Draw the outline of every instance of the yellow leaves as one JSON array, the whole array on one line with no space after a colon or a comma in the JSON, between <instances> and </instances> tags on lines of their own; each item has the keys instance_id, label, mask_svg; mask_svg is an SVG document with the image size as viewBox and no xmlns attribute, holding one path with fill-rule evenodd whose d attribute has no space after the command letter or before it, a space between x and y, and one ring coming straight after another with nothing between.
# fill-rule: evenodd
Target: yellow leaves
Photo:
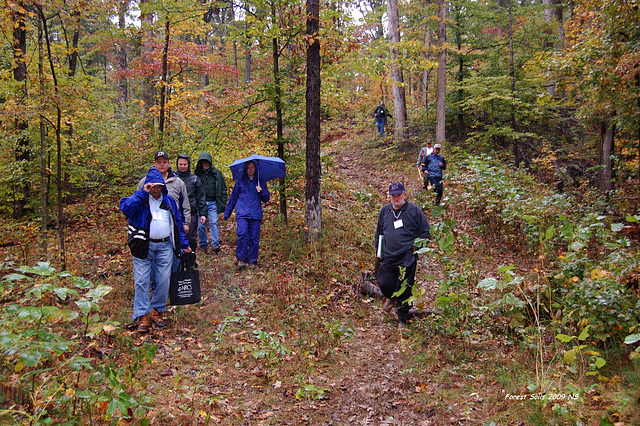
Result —
<instances>
[{"instance_id":1,"label":"yellow leaves","mask_svg":"<svg viewBox=\"0 0 640 426\"><path fill-rule=\"evenodd\" d=\"M605 270L602 268L597 268L591 271L591 278L594 280L611 276L610 272Z\"/></svg>"}]
</instances>

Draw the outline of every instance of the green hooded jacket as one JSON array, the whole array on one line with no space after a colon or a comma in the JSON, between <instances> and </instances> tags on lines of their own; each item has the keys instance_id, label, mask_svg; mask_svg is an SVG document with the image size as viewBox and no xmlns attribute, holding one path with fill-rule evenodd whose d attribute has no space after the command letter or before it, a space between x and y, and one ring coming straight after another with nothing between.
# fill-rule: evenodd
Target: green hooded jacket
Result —
<instances>
[{"instance_id":1,"label":"green hooded jacket","mask_svg":"<svg viewBox=\"0 0 640 426\"><path fill-rule=\"evenodd\" d=\"M207 152L202 152L199 157L194 173L200 180L202 182L205 192L207 202L211 201L215 201L217 206L218 212L222 212L226 206L228 198L228 192L226 182L222 172L213 166L213 157ZM207 161L212 165L206 172L202 166L203 161Z\"/></svg>"}]
</instances>

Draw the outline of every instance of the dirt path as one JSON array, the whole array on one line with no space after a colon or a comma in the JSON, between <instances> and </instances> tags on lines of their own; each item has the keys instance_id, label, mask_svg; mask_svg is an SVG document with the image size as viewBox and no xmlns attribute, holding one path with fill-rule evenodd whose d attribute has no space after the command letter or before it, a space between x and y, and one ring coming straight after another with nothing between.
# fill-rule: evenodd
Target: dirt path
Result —
<instances>
[{"instance_id":1,"label":"dirt path","mask_svg":"<svg viewBox=\"0 0 640 426\"><path fill-rule=\"evenodd\" d=\"M480 424L487 408L478 392L486 378L468 375L464 371L477 369L474 348L460 360L449 361L456 348L443 348L429 331L429 319L418 320L407 334L397 330L395 316L381 310L381 301L354 295L352 288L355 278L347 280L328 294L300 291L299 286L312 288L314 280L295 282L287 272L292 265L275 258L261 260L260 269L235 272L233 236L235 229L233 222L221 223L222 255L203 254L199 260L203 278L203 301L200 306L172 309L172 325L164 330L156 330L144 339L158 344L159 349L152 365L145 373L153 382L149 389L159 403L150 414L153 423L183 424L214 424L245 425L399 425ZM354 203L363 203L358 194L370 193L368 217L372 234L379 207L387 200L385 195L389 182L399 180L408 183L410 196L420 190L418 179L408 177L403 164L390 165L378 154L383 146L367 147L356 143L346 134L337 134L323 144L323 152L335 161L328 171L349 189L350 197L337 197L328 202L334 211L349 212ZM419 267L417 284L434 295L438 280L419 278L438 274L427 264ZM326 303L319 303L314 297L326 297ZM406 170L416 171L410 164Z\"/></svg>"}]
</instances>

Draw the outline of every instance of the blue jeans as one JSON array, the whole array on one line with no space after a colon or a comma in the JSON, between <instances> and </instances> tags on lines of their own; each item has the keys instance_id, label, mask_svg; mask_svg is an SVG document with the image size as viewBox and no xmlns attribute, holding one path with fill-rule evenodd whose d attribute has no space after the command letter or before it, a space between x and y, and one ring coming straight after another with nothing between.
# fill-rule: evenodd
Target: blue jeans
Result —
<instances>
[{"instance_id":1,"label":"blue jeans","mask_svg":"<svg viewBox=\"0 0 640 426\"><path fill-rule=\"evenodd\" d=\"M261 224L261 220L256 219L236 218L237 226L237 241L236 256L238 260L253 264L257 263L258 257L260 233Z\"/></svg>"},{"instance_id":2,"label":"blue jeans","mask_svg":"<svg viewBox=\"0 0 640 426\"><path fill-rule=\"evenodd\" d=\"M219 215L216 202L214 201L207 201L207 214L209 223L211 239L211 247L219 247L219 230L218 223ZM207 247L207 243L206 222L204 225L198 222L198 234L200 247L204 248Z\"/></svg>"},{"instance_id":3,"label":"blue jeans","mask_svg":"<svg viewBox=\"0 0 640 426\"><path fill-rule=\"evenodd\" d=\"M171 240L159 243L150 242L148 256L144 259L133 257L134 281L134 295L133 314L132 319L134 320L151 312L152 308L163 313L166 309L173 257L173 249ZM149 294L149 282L152 271L156 279L157 285L152 297Z\"/></svg>"},{"instance_id":4,"label":"blue jeans","mask_svg":"<svg viewBox=\"0 0 640 426\"><path fill-rule=\"evenodd\" d=\"M385 121L386 121L384 117L379 117L381 118L376 118L376 126L378 130L380 135L383 136L384 134Z\"/></svg>"}]
</instances>

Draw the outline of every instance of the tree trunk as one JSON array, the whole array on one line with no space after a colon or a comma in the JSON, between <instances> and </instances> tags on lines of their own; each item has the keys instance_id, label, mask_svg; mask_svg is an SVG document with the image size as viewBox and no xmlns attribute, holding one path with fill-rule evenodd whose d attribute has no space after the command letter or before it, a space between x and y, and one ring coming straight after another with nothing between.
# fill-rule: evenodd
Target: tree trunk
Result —
<instances>
[{"instance_id":1,"label":"tree trunk","mask_svg":"<svg viewBox=\"0 0 640 426\"><path fill-rule=\"evenodd\" d=\"M391 69L391 74L393 82L392 90L394 103L394 117L395 135L400 141L404 140L407 123L407 116L405 91L402 67L399 62L399 57L397 49L400 42L399 21L399 15L398 11L397 0L387 0L387 7L389 22L389 30L391 38L391 54L392 58Z\"/></svg>"},{"instance_id":2,"label":"tree trunk","mask_svg":"<svg viewBox=\"0 0 640 426\"><path fill-rule=\"evenodd\" d=\"M438 38L438 60L437 83L436 116L436 143L443 143L446 139L445 129L446 123L446 54L446 27L445 23L447 11L446 0L438 0L438 13L439 17L437 34Z\"/></svg>"},{"instance_id":3,"label":"tree trunk","mask_svg":"<svg viewBox=\"0 0 640 426\"><path fill-rule=\"evenodd\" d=\"M118 101L121 106L128 102L128 80L122 75L119 79L119 97ZM118 28L122 31L124 31L126 27L125 15L128 9L128 0L125 0L118 3ZM118 51L118 62L121 74L128 68L128 65L126 46L123 41ZM122 40L124 40L123 36Z\"/></svg>"},{"instance_id":4,"label":"tree trunk","mask_svg":"<svg viewBox=\"0 0 640 426\"><path fill-rule=\"evenodd\" d=\"M168 51L170 39L170 22L167 18L165 25L165 41L162 56L162 70L160 92L160 103L159 126L159 131L162 137L165 127L165 110L168 81Z\"/></svg>"},{"instance_id":5,"label":"tree trunk","mask_svg":"<svg viewBox=\"0 0 640 426\"><path fill-rule=\"evenodd\" d=\"M48 224L48 180L47 157L46 126L45 116L40 114L40 145L41 167L41 250L41 261L47 261L47 248L48 242L47 238ZM41 20L37 20L38 38L38 71L40 91L41 98L44 99L46 94L45 87L44 66L43 35L42 24Z\"/></svg>"},{"instance_id":6,"label":"tree trunk","mask_svg":"<svg viewBox=\"0 0 640 426\"><path fill-rule=\"evenodd\" d=\"M24 82L27 77L26 48L26 26L27 12L23 2L19 2L15 7L16 8L13 12L13 46L14 66L13 70L14 80L18 82ZM18 167L22 170L21 174L26 171L31 157L28 137L25 135L28 128L28 122L20 118L15 120L15 128L17 139L15 153L15 157ZM30 185L28 179L24 179L22 183L17 183L15 189L13 217L18 218L23 216L27 201L30 196ZM17 102L22 103L26 100L27 93L26 85L22 85L23 92Z\"/></svg>"},{"instance_id":7,"label":"tree trunk","mask_svg":"<svg viewBox=\"0 0 640 426\"><path fill-rule=\"evenodd\" d=\"M285 161L283 133L282 100L282 90L280 81L279 62L279 56L280 56L278 39L274 37L272 40L273 58L273 66L275 93L274 105L276 113L276 135L278 151L278 156ZM285 185L285 178L279 178L279 185L280 204L279 208L280 214L284 223L288 222L287 213L287 205ZM275 5L272 5L272 13L273 21L276 22L276 16Z\"/></svg>"},{"instance_id":8,"label":"tree trunk","mask_svg":"<svg viewBox=\"0 0 640 426\"><path fill-rule=\"evenodd\" d=\"M80 10L74 9L71 15L73 19L73 26L74 28L72 42L71 51L69 55L69 64L68 77L74 77L76 73L77 68L78 56L78 51L80 31Z\"/></svg>"},{"instance_id":9,"label":"tree trunk","mask_svg":"<svg viewBox=\"0 0 640 426\"><path fill-rule=\"evenodd\" d=\"M143 33L142 40L141 53L142 61L150 66L152 51L153 53L153 13L147 13L146 9L148 6L149 0L140 0L139 5L141 12L140 16L142 35ZM142 96L143 106L145 114L149 114L150 108L155 105L155 83L152 76L148 76L142 88ZM152 119L150 123L154 123Z\"/></svg>"},{"instance_id":10,"label":"tree trunk","mask_svg":"<svg viewBox=\"0 0 640 426\"><path fill-rule=\"evenodd\" d=\"M612 157L614 146L615 125L613 123L612 116L601 123L601 146L599 163L602 167L598 174L598 187L601 193L607 193L613 189L613 184L612 180L613 176L613 166Z\"/></svg>"},{"instance_id":11,"label":"tree trunk","mask_svg":"<svg viewBox=\"0 0 640 426\"><path fill-rule=\"evenodd\" d=\"M60 105L56 102L56 127L55 125L57 152L57 176L58 198L58 220L60 247L61 263L61 269L66 271L66 253L64 237L64 231L65 225L62 190L62 160L61 121L61 110ZM47 48L47 53L56 96L59 95L59 89L56 72L51 51L50 40L48 32L47 22L43 12L40 6L36 5L38 8L44 32Z\"/></svg>"},{"instance_id":12,"label":"tree trunk","mask_svg":"<svg viewBox=\"0 0 640 426\"><path fill-rule=\"evenodd\" d=\"M512 0L508 0L509 31L510 69L509 73L510 75L510 86L512 101L510 117L512 130L515 132L516 128L515 111L516 92L515 91L515 63L514 58L513 35L513 25L512 4ZM515 164L515 169L519 168L522 158L521 152L518 139L514 138L512 142L513 146L513 152Z\"/></svg>"},{"instance_id":13,"label":"tree trunk","mask_svg":"<svg viewBox=\"0 0 640 426\"><path fill-rule=\"evenodd\" d=\"M319 0L307 0L307 35L313 42L307 45L307 72L306 95L306 160L305 219L309 240L316 240L321 234L322 229L321 212L321 194L320 129L320 92L321 87L320 70L321 59L320 54L320 45L318 36L319 28Z\"/></svg>"}]
</instances>

